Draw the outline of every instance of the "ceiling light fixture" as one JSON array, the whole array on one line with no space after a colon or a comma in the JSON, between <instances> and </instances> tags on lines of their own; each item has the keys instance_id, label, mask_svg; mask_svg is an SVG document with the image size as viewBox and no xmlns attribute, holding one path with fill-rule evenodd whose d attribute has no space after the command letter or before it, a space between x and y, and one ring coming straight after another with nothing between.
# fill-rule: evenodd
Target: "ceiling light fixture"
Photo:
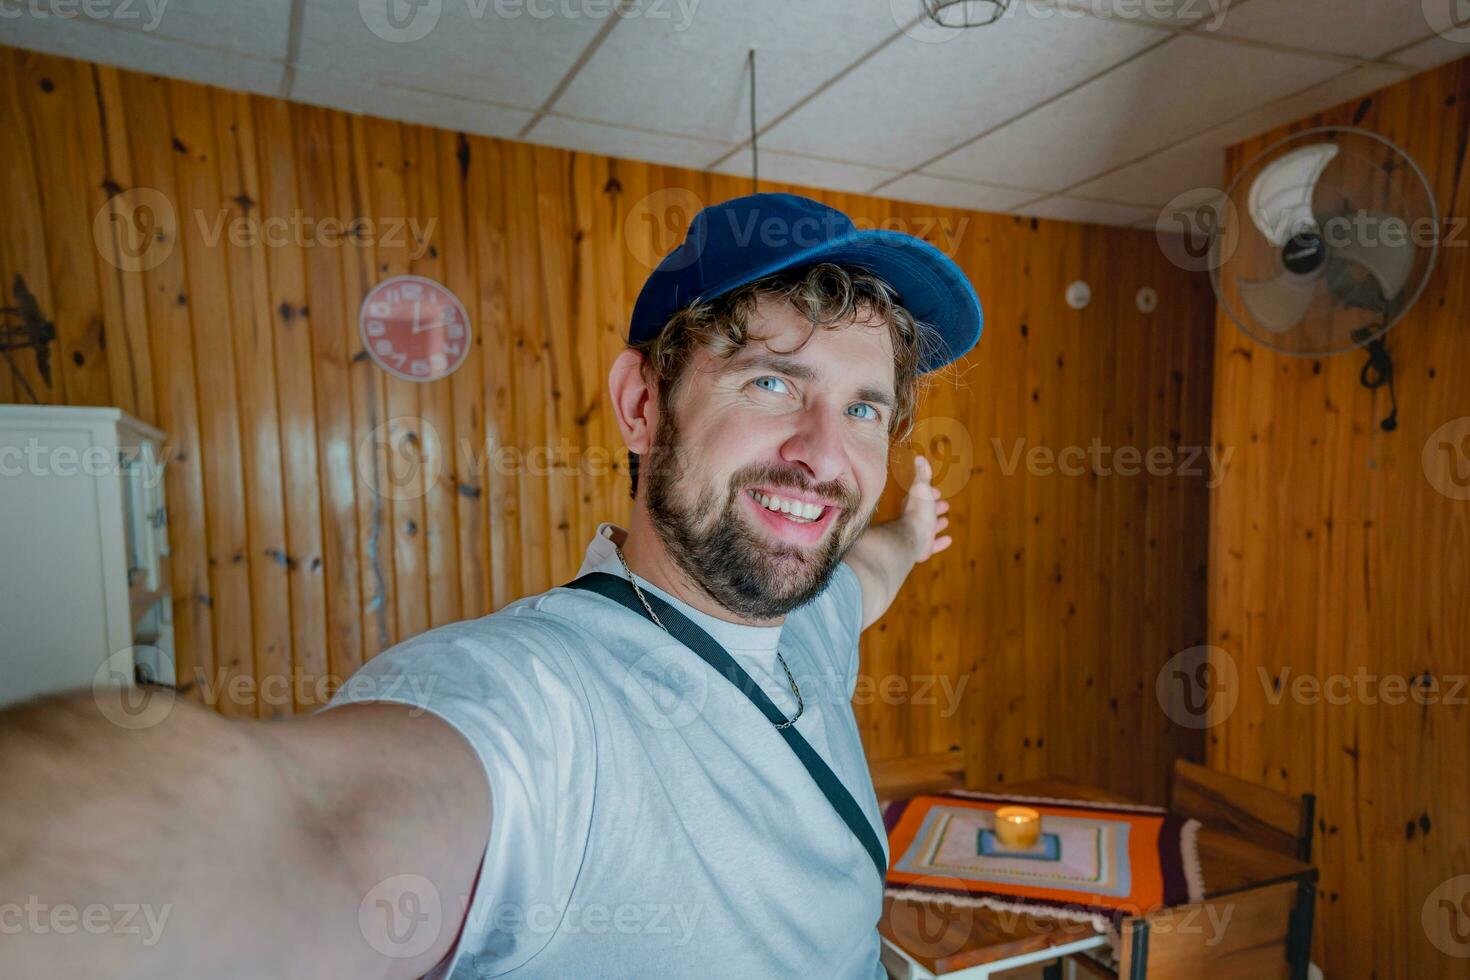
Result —
<instances>
[{"instance_id":1,"label":"ceiling light fixture","mask_svg":"<svg viewBox=\"0 0 1470 980\"><path fill-rule=\"evenodd\" d=\"M923 0L925 10L931 20L943 27L956 28L966 28L987 26L1002 18L1012 0Z\"/></svg>"}]
</instances>

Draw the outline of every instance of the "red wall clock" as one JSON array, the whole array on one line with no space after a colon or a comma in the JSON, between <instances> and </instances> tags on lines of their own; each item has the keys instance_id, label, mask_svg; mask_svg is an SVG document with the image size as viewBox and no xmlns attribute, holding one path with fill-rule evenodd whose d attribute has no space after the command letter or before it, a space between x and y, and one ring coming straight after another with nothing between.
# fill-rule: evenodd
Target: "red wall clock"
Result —
<instances>
[{"instance_id":1,"label":"red wall clock","mask_svg":"<svg viewBox=\"0 0 1470 980\"><path fill-rule=\"evenodd\" d=\"M458 368L466 358L470 344L470 324L465 308L451 291L436 281L419 276L406 275L389 278L377 284L364 299L360 309L359 328L364 347L375 362L388 373L403 380L427 382L444 378Z\"/></svg>"}]
</instances>

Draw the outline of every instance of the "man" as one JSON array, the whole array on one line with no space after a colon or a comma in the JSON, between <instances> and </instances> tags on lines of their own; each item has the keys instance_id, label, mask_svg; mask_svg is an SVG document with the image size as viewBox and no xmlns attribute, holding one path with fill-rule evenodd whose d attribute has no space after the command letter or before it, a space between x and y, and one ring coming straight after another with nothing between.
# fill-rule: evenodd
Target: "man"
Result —
<instances>
[{"instance_id":1,"label":"man","mask_svg":"<svg viewBox=\"0 0 1470 980\"><path fill-rule=\"evenodd\" d=\"M844 215L802 197L758 194L704 210L649 280L636 303L628 344L608 376L612 408L634 464L630 526L599 526L582 569L608 591L558 587L482 619L438 628L375 657L316 716L269 724L231 722L181 701L160 724L119 737L88 699L55 700L0 716L0 763L8 783L0 805L0 901L139 906L172 916L151 944L80 930L12 929L0 949L3 976L297 977L558 977L769 976L882 977L876 932L887 847L851 706L859 632L882 614L913 565L948 547L947 518L922 457L899 520L869 527L885 479L892 440L910 424L919 377L968 351L981 330L978 298L955 264L929 245L893 232L858 232ZM726 674L702 660L700 630L739 667ZM742 670L760 694L738 687Z\"/></svg>"}]
</instances>

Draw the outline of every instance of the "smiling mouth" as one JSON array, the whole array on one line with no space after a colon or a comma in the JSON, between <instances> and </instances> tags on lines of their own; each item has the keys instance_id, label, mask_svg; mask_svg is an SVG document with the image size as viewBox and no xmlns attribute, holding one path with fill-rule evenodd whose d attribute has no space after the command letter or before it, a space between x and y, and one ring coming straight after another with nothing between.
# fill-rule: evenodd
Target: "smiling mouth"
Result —
<instances>
[{"instance_id":1,"label":"smiling mouth","mask_svg":"<svg viewBox=\"0 0 1470 980\"><path fill-rule=\"evenodd\" d=\"M821 520L832 507L799 501L772 494L767 494L757 490L748 490L748 495L760 506L783 517L794 524L812 524Z\"/></svg>"}]
</instances>

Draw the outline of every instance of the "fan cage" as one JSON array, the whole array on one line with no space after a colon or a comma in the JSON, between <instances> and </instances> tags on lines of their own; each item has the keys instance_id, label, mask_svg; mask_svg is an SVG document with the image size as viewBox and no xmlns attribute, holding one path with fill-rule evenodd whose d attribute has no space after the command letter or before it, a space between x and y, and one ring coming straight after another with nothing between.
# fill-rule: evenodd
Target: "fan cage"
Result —
<instances>
[{"instance_id":1,"label":"fan cage","mask_svg":"<svg viewBox=\"0 0 1470 980\"><path fill-rule=\"evenodd\" d=\"M931 20L943 27L954 28L967 28L987 26L1000 19L1010 6L1011 0L923 0L925 10Z\"/></svg>"},{"instance_id":2,"label":"fan cage","mask_svg":"<svg viewBox=\"0 0 1470 980\"><path fill-rule=\"evenodd\" d=\"M1312 128L1288 135L1267 147L1248 161L1234 177L1215 207L1217 224L1211 237L1209 272L1213 288L1221 307L1238 328L1256 343L1285 355L1302 358L1330 356L1355 348L1365 348L1388 333L1419 300L1427 286L1441 249L1439 229L1441 219L1436 199L1427 177L1413 156L1395 142L1373 131L1351 126L1325 126ZM1305 144L1310 137L1342 135L1364 137L1383 145L1405 164L1404 174L1417 178L1419 188L1425 192L1426 218L1435 230L1423 272L1414 290L1399 299L1390 315L1379 321L1374 328L1354 331L1352 347L1322 348L1299 348L1280 343L1256 329L1250 318L1243 315L1226 299L1224 266L1229 262L1219 254L1229 230L1227 224L1249 224L1249 218L1232 205L1246 178L1257 166L1289 146Z\"/></svg>"}]
</instances>

